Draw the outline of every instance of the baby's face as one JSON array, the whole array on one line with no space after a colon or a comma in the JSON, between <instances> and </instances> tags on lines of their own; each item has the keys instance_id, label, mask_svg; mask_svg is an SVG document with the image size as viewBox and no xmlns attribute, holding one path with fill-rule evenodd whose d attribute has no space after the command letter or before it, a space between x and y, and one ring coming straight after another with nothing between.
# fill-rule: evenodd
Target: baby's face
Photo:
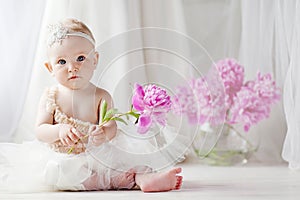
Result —
<instances>
[{"instance_id":1,"label":"baby's face","mask_svg":"<svg viewBox=\"0 0 300 200\"><path fill-rule=\"evenodd\" d=\"M95 50L93 45L86 39L78 36L70 36L62 40L61 44L57 43L54 44L48 49L49 65L48 69L55 75L55 77L60 84L71 89L81 89L87 87L95 69L98 61L98 54Z\"/></svg>"}]
</instances>

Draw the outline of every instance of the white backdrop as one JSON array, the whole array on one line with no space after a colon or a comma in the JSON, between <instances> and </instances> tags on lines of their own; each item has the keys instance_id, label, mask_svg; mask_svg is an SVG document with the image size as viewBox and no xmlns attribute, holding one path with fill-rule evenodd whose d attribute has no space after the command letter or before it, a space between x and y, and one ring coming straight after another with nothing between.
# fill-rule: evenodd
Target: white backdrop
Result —
<instances>
[{"instance_id":1,"label":"white backdrop","mask_svg":"<svg viewBox=\"0 0 300 200\"><path fill-rule=\"evenodd\" d=\"M282 88L290 60L290 36L293 31L293 17L290 9L294 10L297 0L287 2L279 0L225 1L213 0L209 1L187 0L170 0L162 1L158 0L146 1L134 0L130 1L118 0L111 1L107 0L48 0L46 4L41 30L44 30L46 25L66 17L75 17L85 22L93 30L98 45L121 33L141 27L154 27L167 28L185 34L200 43L209 53L214 61L226 57L235 57L244 65L246 73L246 79L252 79L258 70L264 73L271 72ZM19 128L15 132L15 141L20 142L24 140L33 138L33 127L38 99L43 89L54 82L43 66L45 58L44 51L44 32L41 32L38 42L29 89L26 100L21 121L17 127L18 117L9 128ZM286 131L286 125L282 102L274 107L269 119L252 128L249 133L249 137L260 143L259 151L252 160L268 163L282 163L281 153ZM130 66L136 66L147 63L158 62L171 66L176 65L183 76L189 76L191 72L186 68L179 68L185 64L173 57L169 57L153 51L139 51L134 54L123 59L119 59L115 64L119 66L126 65L124 69L112 67L114 75L111 81L103 79L100 85L110 91L117 99L122 96L126 99L131 91L129 87L115 89L116 85L111 83L121 79L125 82L129 82L132 76L122 77L122 73L130 70ZM189 53L192 59L198 64L207 63L207 58L201 57L192 49ZM140 80L153 80L158 74L142 71L140 75ZM127 43L116 44L115 49L125 47L136 41L132 40ZM18 100L21 106L15 109L21 114L22 98ZM26 91L26 84L23 86L22 92ZM136 37L137 42L142 38ZM162 74L163 78L169 74ZM4 115L0 119L7 119ZM126 106L120 103L120 107ZM1 92L5 90L1 88Z\"/></svg>"},{"instance_id":2,"label":"white backdrop","mask_svg":"<svg viewBox=\"0 0 300 200\"><path fill-rule=\"evenodd\" d=\"M44 11L45 2L37 0L14 0L12 1L0 0L0 22L1 26L0 37L0 67L1 71L0 86L1 97L0 104L0 122L1 126L0 135L0 141L10 141L13 139L13 135L18 126L27 92L28 87L31 76L32 67L37 45L41 22Z\"/></svg>"},{"instance_id":3,"label":"white backdrop","mask_svg":"<svg viewBox=\"0 0 300 200\"><path fill-rule=\"evenodd\" d=\"M285 139L283 152L282 154L284 159L288 161L290 168L295 169L300 169L300 121L299 94L300 90L299 83L299 77L300 73L299 69L300 61L300 11L299 13L300 6L300 1L296 0L285 2L281 2L278 5L280 13L282 17L280 22L282 26L279 27L281 32L280 37L280 41L283 41L279 47L284 50L280 52L281 64L288 64L289 66L287 74L285 81L284 94L284 105L288 128L287 134Z\"/></svg>"}]
</instances>

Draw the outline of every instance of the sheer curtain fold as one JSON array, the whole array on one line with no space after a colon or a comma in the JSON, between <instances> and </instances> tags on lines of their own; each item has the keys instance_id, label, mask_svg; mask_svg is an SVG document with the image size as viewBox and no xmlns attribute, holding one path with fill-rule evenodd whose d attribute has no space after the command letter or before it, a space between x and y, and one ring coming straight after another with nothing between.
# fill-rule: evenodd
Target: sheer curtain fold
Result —
<instances>
[{"instance_id":1,"label":"sheer curtain fold","mask_svg":"<svg viewBox=\"0 0 300 200\"><path fill-rule=\"evenodd\" d=\"M293 3L288 6L284 7L283 13L284 11L288 17L285 18L290 19L285 21L286 25L286 31L292 39L288 40L289 44L290 59L289 68L286 78L284 90L284 102L286 118L288 127L283 149L282 155L285 160L289 162L289 167L293 169L300 169L300 86L299 88L300 82L299 78L300 72L300 67L299 69L300 61L299 57L300 53L300 22L299 1L293 1Z\"/></svg>"},{"instance_id":2,"label":"sheer curtain fold","mask_svg":"<svg viewBox=\"0 0 300 200\"><path fill-rule=\"evenodd\" d=\"M279 0L266 0L262 1L256 0L251 1L241 1L241 40L238 59L244 65L245 69L246 80L253 79L255 78L258 71L264 74L267 73L271 73L276 82L279 87L283 88L285 76L288 66L288 60L286 39L286 35L283 31L283 19L280 14L281 5L283 1ZM281 155L282 146L286 132L286 128L285 117L283 111L283 102L281 101L273 107L269 118L261 122L250 130L249 134L249 138L259 141L259 147L258 151L255 155L256 159L261 162L270 164L283 162ZM281 59L283 55L285 59Z\"/></svg>"},{"instance_id":3,"label":"sheer curtain fold","mask_svg":"<svg viewBox=\"0 0 300 200\"><path fill-rule=\"evenodd\" d=\"M258 69L259 70L264 73L267 72L274 72L273 67L273 59L272 61L273 53L274 34L275 8L274 1L270 0L264 1L254 0L252 1L242 1L241 6L242 29L241 32L241 44L240 48L239 57L240 62L246 65L246 74L251 78L255 76Z\"/></svg>"},{"instance_id":4,"label":"sheer curtain fold","mask_svg":"<svg viewBox=\"0 0 300 200\"><path fill-rule=\"evenodd\" d=\"M1 45L0 50L1 61L0 66L2 73L0 81L0 88L1 94L0 109L1 111L0 116L1 126L0 141L13 141L13 135L18 126L23 109L24 101L26 97L34 59L37 44L37 40L40 29L41 21L43 14L45 3L44 1L34 0L17 0L7 1L1 0L0 15L0 21L2 28L0 34Z\"/></svg>"}]
</instances>

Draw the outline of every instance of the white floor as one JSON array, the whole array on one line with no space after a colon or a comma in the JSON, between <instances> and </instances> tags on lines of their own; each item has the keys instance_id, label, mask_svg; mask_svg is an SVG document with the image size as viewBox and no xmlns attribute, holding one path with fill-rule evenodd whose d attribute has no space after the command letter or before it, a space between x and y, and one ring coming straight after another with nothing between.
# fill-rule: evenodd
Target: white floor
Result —
<instances>
[{"instance_id":1,"label":"white floor","mask_svg":"<svg viewBox=\"0 0 300 200\"><path fill-rule=\"evenodd\" d=\"M265 200L269 199L276 200L285 200L300 199L300 171L290 171L287 166L266 166L250 165L235 167L214 167L201 165L195 161L188 161L178 165L183 168L182 174L184 178L182 189L178 191L165 192L161 193L144 193L138 190L124 191L108 191L86 192L60 192L42 193L20 194L0 194L0 199L14 199L47 200L54 199L75 200L79 199L98 200L109 199L113 200L122 199L136 199L143 200L152 199L156 197L160 199L183 199L222 200L248 199L255 200Z\"/></svg>"}]
</instances>

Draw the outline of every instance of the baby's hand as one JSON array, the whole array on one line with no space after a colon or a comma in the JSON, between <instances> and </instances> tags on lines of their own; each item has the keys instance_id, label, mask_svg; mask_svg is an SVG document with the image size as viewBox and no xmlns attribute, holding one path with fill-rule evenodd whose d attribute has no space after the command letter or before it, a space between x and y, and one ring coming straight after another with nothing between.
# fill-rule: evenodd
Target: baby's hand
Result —
<instances>
[{"instance_id":1,"label":"baby's hand","mask_svg":"<svg viewBox=\"0 0 300 200\"><path fill-rule=\"evenodd\" d=\"M93 145L98 146L106 142L107 140L106 134L105 133L102 127L95 125L91 127L90 132L90 141L91 141Z\"/></svg>"},{"instance_id":2,"label":"baby's hand","mask_svg":"<svg viewBox=\"0 0 300 200\"><path fill-rule=\"evenodd\" d=\"M80 138L84 136L85 135L75 129L73 126L66 124L62 124L60 127L59 134L59 138L61 142L64 146L71 146L75 145L75 144Z\"/></svg>"}]
</instances>

